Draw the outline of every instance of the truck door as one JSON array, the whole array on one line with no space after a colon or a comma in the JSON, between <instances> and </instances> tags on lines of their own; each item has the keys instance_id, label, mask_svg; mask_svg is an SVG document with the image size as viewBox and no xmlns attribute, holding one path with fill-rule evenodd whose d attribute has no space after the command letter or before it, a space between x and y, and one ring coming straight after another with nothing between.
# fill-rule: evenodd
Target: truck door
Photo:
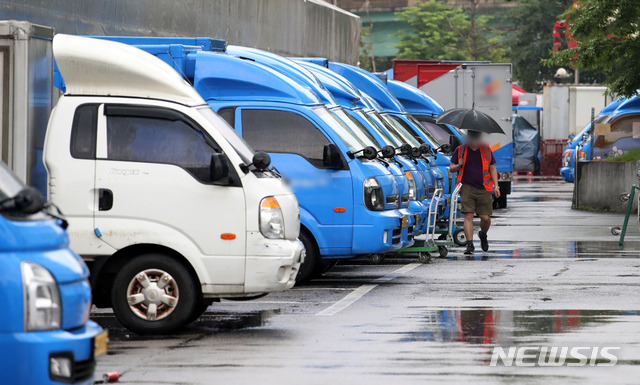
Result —
<instances>
[{"instance_id":1,"label":"truck door","mask_svg":"<svg viewBox=\"0 0 640 385\"><path fill-rule=\"evenodd\" d=\"M163 245L188 244L184 248L205 256L201 260L212 281L217 284L244 284L246 230L245 199L242 187L215 185L210 181L209 172L212 154L221 152L217 144L193 121L178 111L165 108L111 104L104 106L104 113L99 116L95 188L98 195L98 207L95 213L96 231L103 241L117 249L139 243L150 243ZM222 234L235 234L235 239L223 239Z\"/></svg>"},{"instance_id":2,"label":"truck door","mask_svg":"<svg viewBox=\"0 0 640 385\"><path fill-rule=\"evenodd\" d=\"M321 254L350 255L353 235L353 184L350 169L339 170L323 168L323 147L330 142L320 129L306 117L293 111L264 109L243 108L238 111L241 124L240 131L245 140L257 150L268 152L272 158L273 164L289 182L299 202L301 209L311 215L322 235L322 239L317 239ZM309 225L302 216L303 225Z\"/></svg>"}]
</instances>

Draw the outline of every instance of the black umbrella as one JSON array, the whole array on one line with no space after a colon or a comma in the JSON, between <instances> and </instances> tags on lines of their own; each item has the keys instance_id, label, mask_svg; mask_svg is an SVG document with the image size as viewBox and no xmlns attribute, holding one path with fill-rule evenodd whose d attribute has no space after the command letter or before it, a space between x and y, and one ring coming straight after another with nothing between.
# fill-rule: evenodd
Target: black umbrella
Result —
<instances>
[{"instance_id":1,"label":"black umbrella","mask_svg":"<svg viewBox=\"0 0 640 385\"><path fill-rule=\"evenodd\" d=\"M462 108L458 108L445 111L437 119L436 123L443 124L448 124L461 129L482 132L489 134L494 133L505 134L505 133L497 122L490 116L474 109Z\"/></svg>"}]
</instances>

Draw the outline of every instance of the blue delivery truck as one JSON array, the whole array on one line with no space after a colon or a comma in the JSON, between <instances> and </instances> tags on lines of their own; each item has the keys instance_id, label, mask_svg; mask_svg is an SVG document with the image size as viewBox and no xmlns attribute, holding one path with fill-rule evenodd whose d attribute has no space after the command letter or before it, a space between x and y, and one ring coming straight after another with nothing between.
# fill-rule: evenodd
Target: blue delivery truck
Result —
<instances>
[{"instance_id":1,"label":"blue delivery truck","mask_svg":"<svg viewBox=\"0 0 640 385\"><path fill-rule=\"evenodd\" d=\"M333 109L340 109L336 101L333 108L326 107L332 97L319 85L313 89L310 84L318 79L301 67L278 64L283 58L259 50L245 51L241 46L234 49L243 51L241 55L225 52L224 44L214 39L188 38L157 38L101 37L132 45L151 53L171 65L188 80L213 109L217 112L255 148L269 153L274 167L289 182L299 201L301 226L300 238L306 249L306 257L298 276L298 281L303 281L324 272L337 260L398 250L413 244L413 231L418 218L408 207L408 183L404 174L399 180L380 160L381 154L366 144L339 119Z\"/></svg>"},{"instance_id":2,"label":"blue delivery truck","mask_svg":"<svg viewBox=\"0 0 640 385\"><path fill-rule=\"evenodd\" d=\"M436 163L438 167L440 176L443 178L445 192L449 192L449 181L445 176L450 163L450 157L443 154L450 152L450 148L449 143L440 143L430 132L423 130L421 125L407 112L399 101L392 95L384 82L375 75L357 67L342 63L333 62L329 62L328 68L350 80L358 88L372 97L382 106L390 124L401 126L421 143L428 143L432 148L436 149Z\"/></svg>"},{"instance_id":3,"label":"blue delivery truck","mask_svg":"<svg viewBox=\"0 0 640 385\"><path fill-rule=\"evenodd\" d=\"M432 164L425 161L423 152L421 148L413 148L406 143L394 141L392 134L388 133L385 127L380 125L369 115L375 108L367 98L351 83L347 79L323 66L315 63L323 59L311 58L305 58L296 60L310 70L336 98L344 108L346 116L343 120L350 120L356 125L362 128L362 131L381 146L393 146L398 150L395 159L405 172L417 189L418 201L412 201L411 209L415 212L423 211L422 219L414 234L419 235L423 233L430 235L432 241L436 226L440 189L434 197L436 179ZM419 261L429 261L429 252L438 250L441 256L446 256L448 250L443 246L439 247L432 242L426 242L424 246L401 250L401 252L417 252ZM420 188L424 185L424 191ZM432 155L431 151L427 151Z\"/></svg>"},{"instance_id":4,"label":"blue delivery truck","mask_svg":"<svg viewBox=\"0 0 640 385\"><path fill-rule=\"evenodd\" d=\"M91 304L91 291L88 279L89 272L84 262L68 248L69 240L64 229L65 223L62 218L54 217L46 211L42 194L33 188L26 188L4 165L0 164L0 291L0 306L4 310L0 319L0 382L4 384L38 385L51 384L93 384L95 358L105 352L107 347L107 334L95 322L88 320Z\"/></svg>"}]
</instances>

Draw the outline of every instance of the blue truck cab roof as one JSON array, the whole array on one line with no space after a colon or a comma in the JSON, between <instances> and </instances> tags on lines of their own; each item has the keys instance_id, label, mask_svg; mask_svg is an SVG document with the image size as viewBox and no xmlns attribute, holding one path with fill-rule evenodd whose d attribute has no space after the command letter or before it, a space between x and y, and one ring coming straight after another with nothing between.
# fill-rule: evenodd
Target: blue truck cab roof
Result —
<instances>
[{"instance_id":1,"label":"blue truck cab roof","mask_svg":"<svg viewBox=\"0 0 640 385\"><path fill-rule=\"evenodd\" d=\"M282 56L266 51L258 49L232 45L227 47L228 54L237 56L244 59L252 60L284 74L288 77L312 88L313 90L327 107L339 106L338 103L332 95L316 77L297 63Z\"/></svg>"},{"instance_id":2,"label":"blue truck cab roof","mask_svg":"<svg viewBox=\"0 0 640 385\"><path fill-rule=\"evenodd\" d=\"M384 111L403 113L407 112L401 103L389 91L386 84L381 79L367 71L357 67L343 63L329 62L328 67L331 70L341 75L347 79L363 92L367 94L377 101Z\"/></svg>"},{"instance_id":3,"label":"blue truck cab roof","mask_svg":"<svg viewBox=\"0 0 640 385\"><path fill-rule=\"evenodd\" d=\"M402 104L407 111L412 114L429 115L433 117L437 116L444 111L443 107L434 99L429 96L425 93L406 83L394 80L388 80L387 85L389 90Z\"/></svg>"}]
</instances>

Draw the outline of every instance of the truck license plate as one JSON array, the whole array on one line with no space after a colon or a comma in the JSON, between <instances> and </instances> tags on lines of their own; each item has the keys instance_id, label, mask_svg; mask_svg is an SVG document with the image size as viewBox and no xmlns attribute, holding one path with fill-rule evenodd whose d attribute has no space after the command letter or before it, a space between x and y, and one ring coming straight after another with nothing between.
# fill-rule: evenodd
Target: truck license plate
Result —
<instances>
[{"instance_id":1,"label":"truck license plate","mask_svg":"<svg viewBox=\"0 0 640 385\"><path fill-rule=\"evenodd\" d=\"M94 347L94 358L106 353L107 349L108 339L108 332L109 331L105 330L99 334L93 339Z\"/></svg>"},{"instance_id":2,"label":"truck license plate","mask_svg":"<svg viewBox=\"0 0 640 385\"><path fill-rule=\"evenodd\" d=\"M403 218L402 216L401 225L401 229L403 229L407 228L408 224L408 218L409 217L405 216Z\"/></svg>"}]
</instances>

